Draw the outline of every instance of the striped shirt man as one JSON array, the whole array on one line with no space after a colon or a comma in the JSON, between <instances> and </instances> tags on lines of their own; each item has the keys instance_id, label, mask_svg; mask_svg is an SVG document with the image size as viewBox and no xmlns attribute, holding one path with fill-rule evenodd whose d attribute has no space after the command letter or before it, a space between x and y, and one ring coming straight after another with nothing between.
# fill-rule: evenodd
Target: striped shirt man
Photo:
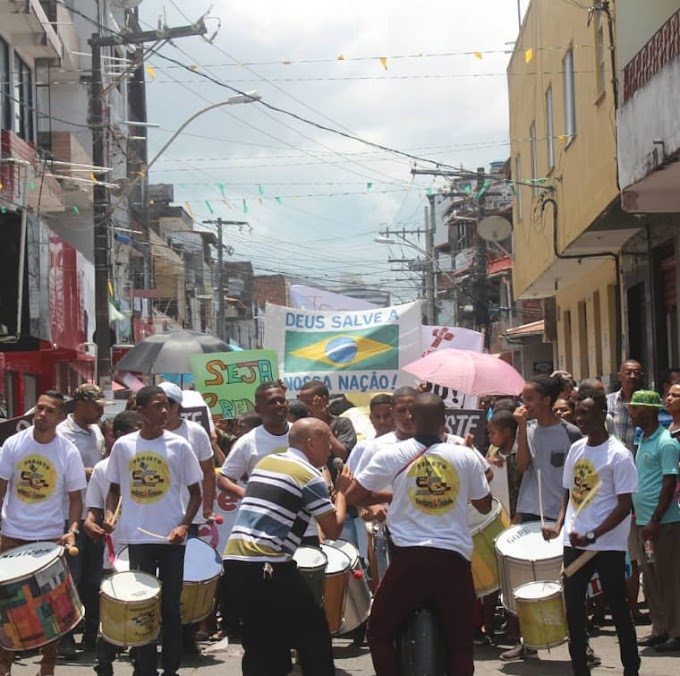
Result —
<instances>
[{"instance_id":1,"label":"striped shirt man","mask_svg":"<svg viewBox=\"0 0 680 676\"><path fill-rule=\"evenodd\" d=\"M251 476L224 554L224 560L274 562L284 562L291 559L312 519L334 512L335 508L329 497L328 490L319 470L312 466L303 451L289 447L285 453L266 456L257 464Z\"/></svg>"}]
</instances>

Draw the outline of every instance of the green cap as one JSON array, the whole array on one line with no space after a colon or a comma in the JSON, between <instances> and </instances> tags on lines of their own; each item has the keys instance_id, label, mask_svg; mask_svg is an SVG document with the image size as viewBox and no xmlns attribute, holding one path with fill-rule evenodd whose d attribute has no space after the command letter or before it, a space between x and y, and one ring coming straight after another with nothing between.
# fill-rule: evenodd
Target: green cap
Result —
<instances>
[{"instance_id":1,"label":"green cap","mask_svg":"<svg viewBox=\"0 0 680 676\"><path fill-rule=\"evenodd\" d=\"M629 406L644 406L658 408L662 408L663 406L660 395L656 391L646 390L638 390L633 393Z\"/></svg>"}]
</instances>

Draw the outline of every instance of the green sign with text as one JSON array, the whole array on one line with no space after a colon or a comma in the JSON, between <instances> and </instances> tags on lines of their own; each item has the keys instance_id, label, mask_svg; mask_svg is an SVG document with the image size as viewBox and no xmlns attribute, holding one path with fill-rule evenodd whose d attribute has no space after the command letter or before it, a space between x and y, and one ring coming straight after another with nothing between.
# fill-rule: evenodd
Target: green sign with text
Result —
<instances>
[{"instance_id":1,"label":"green sign with text","mask_svg":"<svg viewBox=\"0 0 680 676\"><path fill-rule=\"evenodd\" d=\"M203 396L210 409L212 415L217 418L234 419L243 414L254 410L254 393L260 383L270 381L278 381L279 377L277 356L274 350L252 350L192 355L190 360L196 388Z\"/></svg>"}]
</instances>

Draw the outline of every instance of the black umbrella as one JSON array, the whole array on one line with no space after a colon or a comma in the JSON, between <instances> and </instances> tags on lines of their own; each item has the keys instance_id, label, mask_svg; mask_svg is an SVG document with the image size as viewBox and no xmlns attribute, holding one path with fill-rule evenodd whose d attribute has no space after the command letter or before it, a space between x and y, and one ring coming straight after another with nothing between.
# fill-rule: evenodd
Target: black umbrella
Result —
<instances>
[{"instance_id":1,"label":"black umbrella","mask_svg":"<svg viewBox=\"0 0 680 676\"><path fill-rule=\"evenodd\" d=\"M152 335L135 345L115 366L116 371L127 371L140 372L146 374L158 374L167 373L186 374L191 372L190 356L198 354L231 351L230 345L214 336L194 331L184 330L179 330L168 333Z\"/></svg>"}]
</instances>

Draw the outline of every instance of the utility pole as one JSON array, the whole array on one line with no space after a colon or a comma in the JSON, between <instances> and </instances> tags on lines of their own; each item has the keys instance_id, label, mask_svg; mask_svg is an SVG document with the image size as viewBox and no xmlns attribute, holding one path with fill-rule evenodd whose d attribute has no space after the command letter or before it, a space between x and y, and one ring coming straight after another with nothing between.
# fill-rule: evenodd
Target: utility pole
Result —
<instances>
[{"instance_id":1,"label":"utility pole","mask_svg":"<svg viewBox=\"0 0 680 676\"><path fill-rule=\"evenodd\" d=\"M425 230L426 272L426 314L428 325L437 325L437 311L435 299L435 262L434 238L435 220L434 195L427 195L430 203L429 214L427 206L425 207L424 216L426 225Z\"/></svg>"},{"instance_id":2,"label":"utility pole","mask_svg":"<svg viewBox=\"0 0 680 676\"><path fill-rule=\"evenodd\" d=\"M487 255L486 242L479 234L478 229L475 229L476 250L474 268L474 278L473 285L475 289L475 317L476 329L484 334L484 348L490 348L491 330L491 324L489 308L489 285L487 277ZM476 187L478 215L479 223L484 217L485 187L485 171L483 167L477 169L477 183Z\"/></svg>"},{"instance_id":3,"label":"utility pole","mask_svg":"<svg viewBox=\"0 0 680 676\"><path fill-rule=\"evenodd\" d=\"M95 182L93 189L94 259L95 265L95 342L97 346L97 378L100 386L105 392L112 389L111 339L109 313L110 237L111 204L108 189L103 183L107 180L104 170L107 157L108 117L104 115L105 109L101 54L101 48L167 40L183 37L205 35L208 30L201 19L196 25L132 33L117 33L105 36L95 33L89 40L92 52L92 82L90 98L91 118L89 122L93 140L92 152Z\"/></svg>"},{"instance_id":4,"label":"utility pole","mask_svg":"<svg viewBox=\"0 0 680 676\"><path fill-rule=\"evenodd\" d=\"M224 260L223 226L228 225L236 225L241 228L250 224L245 221L229 221L219 218L212 220L203 220L202 223L217 226L218 232L217 238L218 240L218 280L217 289L218 297L217 322L217 337L224 341L226 336L225 325L226 320L225 315Z\"/></svg>"}]
</instances>

